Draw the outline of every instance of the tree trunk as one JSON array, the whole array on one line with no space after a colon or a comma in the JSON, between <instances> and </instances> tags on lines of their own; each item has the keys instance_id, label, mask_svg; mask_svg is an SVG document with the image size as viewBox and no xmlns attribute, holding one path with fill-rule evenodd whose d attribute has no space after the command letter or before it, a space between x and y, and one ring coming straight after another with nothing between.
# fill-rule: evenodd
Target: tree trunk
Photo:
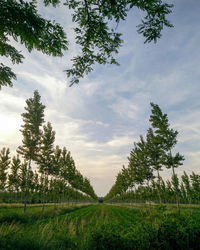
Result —
<instances>
[{"instance_id":1,"label":"tree trunk","mask_svg":"<svg viewBox=\"0 0 200 250\"><path fill-rule=\"evenodd\" d=\"M26 213L27 203L27 195L28 197L27 191L27 187L25 191L24 204L24 213Z\"/></svg>"},{"instance_id":2,"label":"tree trunk","mask_svg":"<svg viewBox=\"0 0 200 250\"><path fill-rule=\"evenodd\" d=\"M45 203L44 205L45 201L45 183L46 179L45 181L46 175L44 175L44 181L43 186L43 190L42 194L43 192L42 197L42 213L44 211Z\"/></svg>"},{"instance_id":3,"label":"tree trunk","mask_svg":"<svg viewBox=\"0 0 200 250\"><path fill-rule=\"evenodd\" d=\"M54 210L56 210L56 193L54 189Z\"/></svg>"},{"instance_id":4,"label":"tree trunk","mask_svg":"<svg viewBox=\"0 0 200 250\"><path fill-rule=\"evenodd\" d=\"M44 205L45 201L45 193L43 189L43 197L42 200L43 200L42 204L43 202L42 207L42 213L44 211L45 203Z\"/></svg>"},{"instance_id":5,"label":"tree trunk","mask_svg":"<svg viewBox=\"0 0 200 250\"><path fill-rule=\"evenodd\" d=\"M27 206L28 193L28 189L27 182L29 179L29 172L31 165L31 160L30 158L28 167L28 171L27 174L28 172L26 179L25 195L24 202L24 214L26 212Z\"/></svg>"},{"instance_id":6,"label":"tree trunk","mask_svg":"<svg viewBox=\"0 0 200 250\"><path fill-rule=\"evenodd\" d=\"M176 197L177 203L177 209L179 216L180 214L180 204L179 193L178 188L175 184ZM174 168L172 165L173 176L175 177L175 173Z\"/></svg>"},{"instance_id":7,"label":"tree trunk","mask_svg":"<svg viewBox=\"0 0 200 250\"><path fill-rule=\"evenodd\" d=\"M148 192L149 204L148 203L149 209L150 212L151 210L151 201L149 191L150 191L149 180L147 182Z\"/></svg>"},{"instance_id":8,"label":"tree trunk","mask_svg":"<svg viewBox=\"0 0 200 250\"><path fill-rule=\"evenodd\" d=\"M162 201L160 191L160 177L159 170L157 170L158 180L158 195L160 203L162 203Z\"/></svg>"}]
</instances>

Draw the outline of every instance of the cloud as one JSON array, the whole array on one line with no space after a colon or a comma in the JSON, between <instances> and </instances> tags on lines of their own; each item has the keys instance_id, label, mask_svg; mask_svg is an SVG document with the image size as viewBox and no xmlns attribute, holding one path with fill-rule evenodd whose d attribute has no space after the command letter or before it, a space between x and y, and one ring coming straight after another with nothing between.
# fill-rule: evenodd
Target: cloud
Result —
<instances>
[{"instance_id":1,"label":"cloud","mask_svg":"<svg viewBox=\"0 0 200 250\"><path fill-rule=\"evenodd\" d=\"M133 138L126 136L122 137L115 137L110 141L106 144L112 147L120 147L120 148L124 146L129 145L132 143L133 143Z\"/></svg>"}]
</instances>

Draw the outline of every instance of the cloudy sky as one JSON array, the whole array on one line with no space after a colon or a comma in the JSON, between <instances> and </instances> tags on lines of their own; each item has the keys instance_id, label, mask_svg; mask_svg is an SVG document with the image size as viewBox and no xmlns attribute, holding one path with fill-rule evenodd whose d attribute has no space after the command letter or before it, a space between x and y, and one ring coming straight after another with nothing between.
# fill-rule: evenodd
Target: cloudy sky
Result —
<instances>
[{"instance_id":1,"label":"cloudy sky","mask_svg":"<svg viewBox=\"0 0 200 250\"><path fill-rule=\"evenodd\" d=\"M171 126L179 131L178 142L175 150L183 154L186 160L178 170L179 176L183 171L200 173L200 27L200 1L194 0L170 0L175 4L173 13L168 17L174 25L174 29L165 29L162 37L157 44L145 44L142 36L137 34L136 27L140 22L141 13L135 9L129 13L127 20L119 24L118 31L123 33L124 44L117 58L121 66L96 66L93 72L87 77L80 81L80 84L69 88L69 82L63 70L70 66L70 58L77 53L78 49L74 43L73 32L69 14L65 8L45 8L40 5L39 10L42 15L50 19L55 19L64 26L70 43L70 50L66 52L64 58L52 58L35 51L29 54L23 46L16 45L22 51L25 57L24 63L13 67L18 77L13 88L3 87L0 93L0 147L9 147L14 155L16 149L21 143L22 136L19 130L22 123L21 114L24 110L25 100L33 96L33 90L38 89L46 108L45 115L46 120L51 122L56 133L56 144L63 146L70 150L78 168L84 176L88 176L98 196L106 194L114 183L116 176L123 164L127 166L127 159L134 142L138 141L139 135L145 135L149 126L150 106L151 101L159 105L164 113L167 113ZM171 174L169 170L161 172L164 178L169 178ZM10 64L3 57L4 63Z\"/></svg>"}]
</instances>

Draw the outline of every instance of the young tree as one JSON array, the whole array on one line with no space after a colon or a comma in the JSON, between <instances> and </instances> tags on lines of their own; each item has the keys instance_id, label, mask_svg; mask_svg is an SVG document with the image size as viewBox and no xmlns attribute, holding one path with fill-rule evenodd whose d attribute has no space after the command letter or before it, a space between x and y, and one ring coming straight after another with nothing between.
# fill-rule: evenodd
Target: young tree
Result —
<instances>
[{"instance_id":1,"label":"young tree","mask_svg":"<svg viewBox=\"0 0 200 250\"><path fill-rule=\"evenodd\" d=\"M158 196L160 203L162 203L161 190L161 180L160 171L162 171L163 153L162 145L159 138L155 135L152 129L153 128L149 128L147 132L147 154L149 158L149 163L152 167L157 173L157 182L156 187L157 185L157 190Z\"/></svg>"},{"instance_id":2,"label":"young tree","mask_svg":"<svg viewBox=\"0 0 200 250\"><path fill-rule=\"evenodd\" d=\"M96 200L98 198L94 191L93 187L91 186L90 181L88 178L84 178L83 188L83 192L87 194L92 198Z\"/></svg>"},{"instance_id":3,"label":"young tree","mask_svg":"<svg viewBox=\"0 0 200 250\"><path fill-rule=\"evenodd\" d=\"M8 183L10 190L14 191L16 195L15 194L15 198L16 198L19 191L19 170L21 165L21 161L18 154L17 157L15 155L12 159L11 168L10 167L11 172L8 177Z\"/></svg>"},{"instance_id":4,"label":"young tree","mask_svg":"<svg viewBox=\"0 0 200 250\"><path fill-rule=\"evenodd\" d=\"M166 190L168 198L168 202L171 201L172 201L172 197L174 197L174 190L172 186L172 184L169 179L168 181L167 179L166 184Z\"/></svg>"},{"instance_id":5,"label":"young tree","mask_svg":"<svg viewBox=\"0 0 200 250\"><path fill-rule=\"evenodd\" d=\"M9 167L10 163L10 155L9 157L10 151L8 147L6 150L5 146L0 152L0 191L5 191L7 179L7 171Z\"/></svg>"},{"instance_id":6,"label":"young tree","mask_svg":"<svg viewBox=\"0 0 200 250\"><path fill-rule=\"evenodd\" d=\"M44 209L44 204L46 196L46 192L48 188L48 178L51 173L52 173L53 163L54 146L55 136L55 131L53 131L52 126L50 122L48 122L46 126L45 124L43 127L43 132L42 137L40 143L41 143L40 148L40 150L36 159L37 162L39 166L39 171L44 177L44 184L46 184L47 185L43 185L43 199L42 197L43 203L43 211Z\"/></svg>"},{"instance_id":7,"label":"young tree","mask_svg":"<svg viewBox=\"0 0 200 250\"><path fill-rule=\"evenodd\" d=\"M141 186L145 184L145 180L147 184L149 187L149 183L153 178L153 171L152 169L149 161L147 144L142 136L140 136L140 140L139 142L134 144L134 149L131 151L130 156L128 159L129 160L129 164L128 167L130 170L131 175L133 179L133 182ZM141 188L140 190L141 196L142 198L142 193L141 193L143 189Z\"/></svg>"},{"instance_id":8,"label":"young tree","mask_svg":"<svg viewBox=\"0 0 200 250\"><path fill-rule=\"evenodd\" d=\"M22 114L24 124L22 126L22 130L21 130L23 137L22 146L19 146L17 152L22 155L25 160L28 161L28 174L31 170L31 161L36 161L40 150L41 137L42 135L41 126L44 121L44 111L45 107L40 101L41 98L38 91L36 89L34 92L34 97L26 100L26 102L27 106L25 108L26 112ZM26 182L26 190L24 204L24 212L26 212L26 206L28 195L28 187ZM28 176L27 177L29 180Z\"/></svg>"},{"instance_id":9,"label":"young tree","mask_svg":"<svg viewBox=\"0 0 200 250\"><path fill-rule=\"evenodd\" d=\"M191 183L192 191L193 201L196 202L196 203L200 201L200 175L196 174L193 171L191 175L190 174Z\"/></svg>"},{"instance_id":10,"label":"young tree","mask_svg":"<svg viewBox=\"0 0 200 250\"><path fill-rule=\"evenodd\" d=\"M104 64L108 63L113 64L118 64L114 57L122 44L121 34L117 32L112 27L114 23L118 24L121 20L125 20L130 10L135 7L146 13L141 24L137 26L139 33L145 37L145 42L157 41L161 36L162 29L165 27L173 27L165 17L172 11L173 4L169 4L162 0L135 1L135 0L116 1L102 0L85 0L83 1L71 0L62 2L67 7L71 12L73 22L75 22L75 28L74 28L76 43L81 49L82 53L72 59L73 64L71 69L66 70L68 77L71 77L71 84L78 83L80 78L92 71L92 67L95 63ZM27 48L29 52L36 49L46 54L56 56L62 56L62 51L67 49L68 42L62 27L58 24L45 19L40 16L37 11L37 0L28 1L22 0L0 0L0 14L1 18L0 31L1 44L0 49L0 55L10 57L12 63L22 63L23 55L16 48L9 44L9 38L11 37L16 41L20 41ZM12 79L17 77L10 68L0 63L0 86L7 85L12 85ZM60 0L43 0L45 6L49 5L58 6L61 2Z\"/></svg>"},{"instance_id":11,"label":"young tree","mask_svg":"<svg viewBox=\"0 0 200 250\"><path fill-rule=\"evenodd\" d=\"M53 168L51 170L51 174L54 178L52 180L53 195L54 203L54 207L56 210L56 204L59 187L58 189L58 182L60 178L61 159L62 155L62 149L57 145L55 149L54 148L53 161L53 166L52 164Z\"/></svg>"},{"instance_id":12,"label":"young tree","mask_svg":"<svg viewBox=\"0 0 200 250\"><path fill-rule=\"evenodd\" d=\"M40 187L39 180L39 176L37 172L35 170L33 179L34 189L34 197L33 198L34 202L39 201L39 191Z\"/></svg>"},{"instance_id":13,"label":"young tree","mask_svg":"<svg viewBox=\"0 0 200 250\"><path fill-rule=\"evenodd\" d=\"M60 176L63 182L65 183L65 187L66 187L68 186L70 178L69 177L68 160L68 152L65 146L62 150L61 155L61 160L60 164L61 162L60 171ZM64 200L66 192L67 189L65 188L63 190L63 197L62 199L64 203Z\"/></svg>"},{"instance_id":14,"label":"young tree","mask_svg":"<svg viewBox=\"0 0 200 250\"><path fill-rule=\"evenodd\" d=\"M181 199L180 197L181 202L186 203L188 201L187 197L187 193L184 185L182 181L181 183L180 188L180 193Z\"/></svg>"},{"instance_id":15,"label":"young tree","mask_svg":"<svg viewBox=\"0 0 200 250\"><path fill-rule=\"evenodd\" d=\"M28 177L28 165L27 161L23 160L25 161L21 164L19 172L19 184L21 192L21 199L22 201L22 196L23 194L23 199L25 202L25 197L27 194L27 187L28 189L27 185L28 179L27 181Z\"/></svg>"},{"instance_id":16,"label":"young tree","mask_svg":"<svg viewBox=\"0 0 200 250\"><path fill-rule=\"evenodd\" d=\"M152 125L152 126L155 130L156 137L158 138L163 149L163 165L165 165L168 169L172 168L173 177L175 180L175 170L173 170L183 164L184 157L178 153L174 155L172 155L172 150L175 146L177 143L177 139L178 131L175 130L170 128L170 123L169 125L167 114L163 114L159 106L153 103L151 103L152 110L152 113L150 117L150 121ZM177 208L179 213L180 213L180 209L179 192L178 188L176 185L176 190Z\"/></svg>"},{"instance_id":17,"label":"young tree","mask_svg":"<svg viewBox=\"0 0 200 250\"><path fill-rule=\"evenodd\" d=\"M186 172L184 170L184 173L181 177L182 181L186 191L187 196L187 200L190 204L192 201L192 189L189 176L188 176Z\"/></svg>"},{"instance_id":18,"label":"young tree","mask_svg":"<svg viewBox=\"0 0 200 250\"><path fill-rule=\"evenodd\" d=\"M177 176L177 174L173 174L171 180L172 186L174 190L174 193L176 193L178 189L178 195L179 195L180 191L179 190L179 180ZM179 196L178 196L178 199L180 199ZM179 200L177 201L181 202Z\"/></svg>"}]
</instances>

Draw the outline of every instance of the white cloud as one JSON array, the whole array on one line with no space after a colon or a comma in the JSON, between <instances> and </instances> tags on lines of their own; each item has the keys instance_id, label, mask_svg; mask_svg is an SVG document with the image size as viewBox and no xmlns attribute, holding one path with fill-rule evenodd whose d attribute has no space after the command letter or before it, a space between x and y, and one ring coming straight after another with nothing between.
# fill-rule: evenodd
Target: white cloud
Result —
<instances>
[{"instance_id":1,"label":"white cloud","mask_svg":"<svg viewBox=\"0 0 200 250\"><path fill-rule=\"evenodd\" d=\"M135 119L137 116L138 110L139 112L139 107L131 102L131 100L128 100L123 98L119 98L119 100L118 100L114 103L110 105L110 106L114 112L118 113L120 116L125 117L132 119Z\"/></svg>"},{"instance_id":2,"label":"white cloud","mask_svg":"<svg viewBox=\"0 0 200 250\"><path fill-rule=\"evenodd\" d=\"M126 146L132 144L133 144L133 139L132 137L124 136L122 137L114 137L111 141L107 142L107 146L108 145L112 147L121 147Z\"/></svg>"}]
</instances>

